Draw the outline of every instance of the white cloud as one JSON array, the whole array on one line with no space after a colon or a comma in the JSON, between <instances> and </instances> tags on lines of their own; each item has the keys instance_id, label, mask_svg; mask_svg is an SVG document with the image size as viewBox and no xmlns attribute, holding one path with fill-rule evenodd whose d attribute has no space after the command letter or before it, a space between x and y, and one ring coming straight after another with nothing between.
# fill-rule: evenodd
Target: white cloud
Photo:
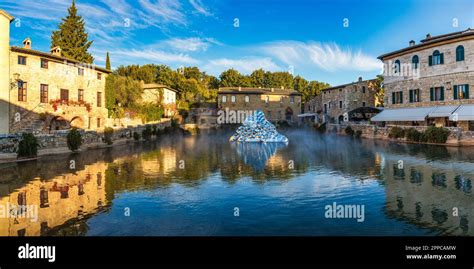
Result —
<instances>
[{"instance_id":1,"label":"white cloud","mask_svg":"<svg viewBox=\"0 0 474 269\"><path fill-rule=\"evenodd\" d=\"M201 0L189 0L189 2L193 7L196 11L197 12L205 16L213 16L213 14L202 4Z\"/></svg>"},{"instance_id":2,"label":"white cloud","mask_svg":"<svg viewBox=\"0 0 474 269\"><path fill-rule=\"evenodd\" d=\"M211 38L205 38L194 37L190 38L174 38L164 41L159 45L164 45L169 48L179 51L188 52L207 51L207 50L211 45L215 44L220 45L221 43Z\"/></svg>"},{"instance_id":3,"label":"white cloud","mask_svg":"<svg viewBox=\"0 0 474 269\"><path fill-rule=\"evenodd\" d=\"M114 50L110 51L111 57L113 57L115 62L122 64L152 63L163 64L161 63L170 64L182 64L193 65L199 63L199 61L186 54L178 53L171 53L164 51L151 49L139 50L138 49L126 50L120 49L122 50ZM95 54L105 55L106 51L95 51Z\"/></svg>"},{"instance_id":4,"label":"white cloud","mask_svg":"<svg viewBox=\"0 0 474 269\"><path fill-rule=\"evenodd\" d=\"M281 41L280 41L261 45L257 49L289 65L296 66L312 67L332 72L342 70L365 71L373 71L382 69L382 63L374 57L364 54L360 50L354 51L351 49L342 49L338 44L324 44L316 42Z\"/></svg>"},{"instance_id":5,"label":"white cloud","mask_svg":"<svg viewBox=\"0 0 474 269\"><path fill-rule=\"evenodd\" d=\"M143 9L145 14L147 14L146 19L153 22L153 18L161 18L163 22L186 25L186 19L184 14L181 9L181 5L178 1L168 0L159 0L155 1L147 0L138 0Z\"/></svg>"},{"instance_id":6,"label":"white cloud","mask_svg":"<svg viewBox=\"0 0 474 269\"><path fill-rule=\"evenodd\" d=\"M235 69L244 74L249 74L253 71L261 68L268 71L272 71L283 70L270 58L266 57L262 58L252 57L246 57L239 59L234 59L222 58L210 60L204 65L203 69L209 73L214 74L219 74L224 71L231 68Z\"/></svg>"}]
</instances>

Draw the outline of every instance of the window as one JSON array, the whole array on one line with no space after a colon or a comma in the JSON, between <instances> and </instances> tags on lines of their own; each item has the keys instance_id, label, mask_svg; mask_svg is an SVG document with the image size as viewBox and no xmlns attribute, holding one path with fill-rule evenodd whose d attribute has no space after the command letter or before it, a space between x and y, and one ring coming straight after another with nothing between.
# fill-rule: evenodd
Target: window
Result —
<instances>
[{"instance_id":1,"label":"window","mask_svg":"<svg viewBox=\"0 0 474 269\"><path fill-rule=\"evenodd\" d=\"M43 188L41 188L40 191L40 208L44 208L49 207L49 204L48 193L47 189Z\"/></svg>"},{"instance_id":2,"label":"window","mask_svg":"<svg viewBox=\"0 0 474 269\"><path fill-rule=\"evenodd\" d=\"M102 79L102 73L97 73L97 79L100 80Z\"/></svg>"},{"instance_id":3,"label":"window","mask_svg":"<svg viewBox=\"0 0 474 269\"><path fill-rule=\"evenodd\" d=\"M362 86L362 93L364 93L365 95L366 91L366 87L364 86Z\"/></svg>"},{"instance_id":4,"label":"window","mask_svg":"<svg viewBox=\"0 0 474 269\"><path fill-rule=\"evenodd\" d=\"M101 118L97 118L97 128L101 128Z\"/></svg>"},{"instance_id":5,"label":"window","mask_svg":"<svg viewBox=\"0 0 474 269\"><path fill-rule=\"evenodd\" d=\"M343 102L341 101L339 101L339 108L342 109Z\"/></svg>"},{"instance_id":6,"label":"window","mask_svg":"<svg viewBox=\"0 0 474 269\"><path fill-rule=\"evenodd\" d=\"M282 95L280 98L280 103L283 103L284 101L284 97Z\"/></svg>"},{"instance_id":7,"label":"window","mask_svg":"<svg viewBox=\"0 0 474 269\"><path fill-rule=\"evenodd\" d=\"M26 102L27 100L27 82L22 81L18 81L18 101L21 102Z\"/></svg>"},{"instance_id":8,"label":"window","mask_svg":"<svg viewBox=\"0 0 474 269\"><path fill-rule=\"evenodd\" d=\"M41 84L40 87L40 102L43 103L48 103L48 85L44 84Z\"/></svg>"},{"instance_id":9,"label":"window","mask_svg":"<svg viewBox=\"0 0 474 269\"><path fill-rule=\"evenodd\" d=\"M454 98L455 100L462 99L469 99L469 85L467 84L463 84L465 85L456 85L452 88L454 88Z\"/></svg>"},{"instance_id":10,"label":"window","mask_svg":"<svg viewBox=\"0 0 474 269\"><path fill-rule=\"evenodd\" d=\"M296 97L292 96L290 98L290 103L294 103L295 102L295 98Z\"/></svg>"},{"instance_id":11,"label":"window","mask_svg":"<svg viewBox=\"0 0 474 269\"><path fill-rule=\"evenodd\" d=\"M397 91L399 92L392 92L392 104L403 104L403 92L401 91Z\"/></svg>"},{"instance_id":12,"label":"window","mask_svg":"<svg viewBox=\"0 0 474 269\"><path fill-rule=\"evenodd\" d=\"M464 47L461 45L456 48L456 61L464 61Z\"/></svg>"},{"instance_id":13,"label":"window","mask_svg":"<svg viewBox=\"0 0 474 269\"><path fill-rule=\"evenodd\" d=\"M366 107L366 102L363 102L362 105L362 107Z\"/></svg>"},{"instance_id":14,"label":"window","mask_svg":"<svg viewBox=\"0 0 474 269\"><path fill-rule=\"evenodd\" d=\"M78 102L84 102L84 91L83 89L79 89L78 92Z\"/></svg>"},{"instance_id":15,"label":"window","mask_svg":"<svg viewBox=\"0 0 474 269\"><path fill-rule=\"evenodd\" d=\"M78 68L78 75L80 76L84 76L84 69L82 68Z\"/></svg>"},{"instance_id":16,"label":"window","mask_svg":"<svg viewBox=\"0 0 474 269\"><path fill-rule=\"evenodd\" d=\"M46 69L48 69L48 62L49 64L48 60L44 59L41 59L41 65L40 63L41 67L41 68Z\"/></svg>"},{"instance_id":17,"label":"window","mask_svg":"<svg viewBox=\"0 0 474 269\"><path fill-rule=\"evenodd\" d=\"M248 103L249 103L249 96L245 96L245 102Z\"/></svg>"},{"instance_id":18,"label":"window","mask_svg":"<svg viewBox=\"0 0 474 269\"><path fill-rule=\"evenodd\" d=\"M268 105L269 101L269 96L266 96L265 99L265 101Z\"/></svg>"},{"instance_id":19,"label":"window","mask_svg":"<svg viewBox=\"0 0 474 269\"><path fill-rule=\"evenodd\" d=\"M435 65L444 64L444 54L439 52L438 50L435 50L432 55L429 56L429 66Z\"/></svg>"},{"instance_id":20,"label":"window","mask_svg":"<svg viewBox=\"0 0 474 269\"><path fill-rule=\"evenodd\" d=\"M222 96L222 103L226 103L227 99L227 96Z\"/></svg>"},{"instance_id":21,"label":"window","mask_svg":"<svg viewBox=\"0 0 474 269\"><path fill-rule=\"evenodd\" d=\"M393 67L394 71L395 74L399 74L401 70L401 65L400 60L396 60Z\"/></svg>"},{"instance_id":22,"label":"window","mask_svg":"<svg viewBox=\"0 0 474 269\"><path fill-rule=\"evenodd\" d=\"M418 89L411 89L413 90L409 90L409 102L412 103L420 102L421 98L420 100L420 90Z\"/></svg>"},{"instance_id":23,"label":"window","mask_svg":"<svg viewBox=\"0 0 474 269\"><path fill-rule=\"evenodd\" d=\"M324 113L327 113L327 104L324 104Z\"/></svg>"},{"instance_id":24,"label":"window","mask_svg":"<svg viewBox=\"0 0 474 269\"><path fill-rule=\"evenodd\" d=\"M231 102L234 103L236 102L236 96L231 96Z\"/></svg>"},{"instance_id":25,"label":"window","mask_svg":"<svg viewBox=\"0 0 474 269\"><path fill-rule=\"evenodd\" d=\"M412 67L413 69L417 69L419 64L419 57L416 55L415 54L412 58Z\"/></svg>"},{"instance_id":26,"label":"window","mask_svg":"<svg viewBox=\"0 0 474 269\"><path fill-rule=\"evenodd\" d=\"M102 105L102 92L97 92L97 107L101 107Z\"/></svg>"},{"instance_id":27,"label":"window","mask_svg":"<svg viewBox=\"0 0 474 269\"><path fill-rule=\"evenodd\" d=\"M69 90L65 89L61 89L60 92L60 99L62 103L68 103L69 101Z\"/></svg>"},{"instance_id":28,"label":"window","mask_svg":"<svg viewBox=\"0 0 474 269\"><path fill-rule=\"evenodd\" d=\"M430 88L430 100L433 101L444 101L444 87L432 87L434 88Z\"/></svg>"},{"instance_id":29,"label":"window","mask_svg":"<svg viewBox=\"0 0 474 269\"><path fill-rule=\"evenodd\" d=\"M26 65L27 63L27 58L24 56L18 56L18 64L21 65Z\"/></svg>"}]
</instances>

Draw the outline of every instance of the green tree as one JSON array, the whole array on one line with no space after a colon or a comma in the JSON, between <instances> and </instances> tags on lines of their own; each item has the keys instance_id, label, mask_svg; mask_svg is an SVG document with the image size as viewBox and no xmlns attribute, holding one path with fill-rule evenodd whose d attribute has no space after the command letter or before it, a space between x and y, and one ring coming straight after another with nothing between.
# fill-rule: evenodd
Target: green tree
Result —
<instances>
[{"instance_id":1,"label":"green tree","mask_svg":"<svg viewBox=\"0 0 474 269\"><path fill-rule=\"evenodd\" d=\"M368 87L374 89L375 91L376 106L381 107L385 106L384 105L384 96L385 98L384 91L383 82L384 80L382 75L377 75L375 81L369 83Z\"/></svg>"},{"instance_id":2,"label":"green tree","mask_svg":"<svg viewBox=\"0 0 474 269\"><path fill-rule=\"evenodd\" d=\"M88 40L88 35L85 29L85 23L82 17L77 14L77 9L74 0L73 0L72 5L68 9L68 14L59 25L57 31L52 32L51 43L51 48L58 46L61 48L63 56L67 58L90 64L93 63L93 56L88 51L93 42Z\"/></svg>"},{"instance_id":3,"label":"green tree","mask_svg":"<svg viewBox=\"0 0 474 269\"><path fill-rule=\"evenodd\" d=\"M243 81L243 77L237 70L233 69L229 69L229 70L223 72L220 76L220 86L223 87L243 87L242 83Z\"/></svg>"},{"instance_id":4,"label":"green tree","mask_svg":"<svg viewBox=\"0 0 474 269\"><path fill-rule=\"evenodd\" d=\"M309 85L309 82L305 79L298 75L294 79L293 85L294 83L294 90L299 92L302 93L306 91Z\"/></svg>"},{"instance_id":5,"label":"green tree","mask_svg":"<svg viewBox=\"0 0 474 269\"><path fill-rule=\"evenodd\" d=\"M293 75L287 72L266 72L265 75L265 87L270 88L278 88L282 87L286 89L293 89Z\"/></svg>"},{"instance_id":6,"label":"green tree","mask_svg":"<svg viewBox=\"0 0 474 269\"><path fill-rule=\"evenodd\" d=\"M263 69L260 69L253 71L250 76L250 82L252 87L265 87L265 72Z\"/></svg>"},{"instance_id":7,"label":"green tree","mask_svg":"<svg viewBox=\"0 0 474 269\"><path fill-rule=\"evenodd\" d=\"M106 68L107 70L111 70L111 65L109 52L107 52L106 57Z\"/></svg>"}]
</instances>

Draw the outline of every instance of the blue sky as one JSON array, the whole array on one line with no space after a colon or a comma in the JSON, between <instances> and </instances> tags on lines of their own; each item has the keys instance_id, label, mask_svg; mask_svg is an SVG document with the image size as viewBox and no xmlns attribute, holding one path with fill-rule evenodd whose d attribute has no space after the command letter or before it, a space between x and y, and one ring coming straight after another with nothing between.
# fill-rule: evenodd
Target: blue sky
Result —
<instances>
[{"instance_id":1,"label":"blue sky","mask_svg":"<svg viewBox=\"0 0 474 269\"><path fill-rule=\"evenodd\" d=\"M366 0L284 0L80 0L76 0L79 12L85 19L88 32L94 43L91 49L96 64L103 66L106 52L110 50L113 67L129 64L165 64L175 68L182 66L196 66L210 74L218 76L223 70L234 68L246 74L258 68L274 71L291 71L310 80L324 81L334 85L355 81L360 76L368 79L381 72L381 63L375 58L384 53L406 47L411 39L418 42L428 33L435 35L474 28L474 0ZM20 45L23 38L32 37L34 50L49 51L51 33L65 14L72 0L0 0L0 7L18 18L12 24L11 45Z\"/></svg>"}]
</instances>

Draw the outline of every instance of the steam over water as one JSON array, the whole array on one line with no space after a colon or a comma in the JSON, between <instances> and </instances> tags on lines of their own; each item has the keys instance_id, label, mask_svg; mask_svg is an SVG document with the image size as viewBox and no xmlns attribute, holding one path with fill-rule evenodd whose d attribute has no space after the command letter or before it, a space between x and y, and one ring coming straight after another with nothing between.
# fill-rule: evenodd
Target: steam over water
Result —
<instances>
[{"instance_id":1,"label":"steam over water","mask_svg":"<svg viewBox=\"0 0 474 269\"><path fill-rule=\"evenodd\" d=\"M0 235L121 235L361 235L474 235L474 204L472 185L474 178L474 149L395 144L383 141L361 140L329 135L322 136L312 130L295 130L281 131L290 141L288 145L266 144L236 144L227 142L233 132L220 130L193 136L168 135L155 142L140 144L132 143L106 150L91 151L75 155L57 156L34 162L0 167L0 206L25 204L38 206L38 219L35 223L28 219L0 218ZM355 208L363 208L364 221L357 221ZM76 160L76 171L70 171L68 164L70 160ZM337 216L337 208L345 209Z\"/></svg>"}]
</instances>

